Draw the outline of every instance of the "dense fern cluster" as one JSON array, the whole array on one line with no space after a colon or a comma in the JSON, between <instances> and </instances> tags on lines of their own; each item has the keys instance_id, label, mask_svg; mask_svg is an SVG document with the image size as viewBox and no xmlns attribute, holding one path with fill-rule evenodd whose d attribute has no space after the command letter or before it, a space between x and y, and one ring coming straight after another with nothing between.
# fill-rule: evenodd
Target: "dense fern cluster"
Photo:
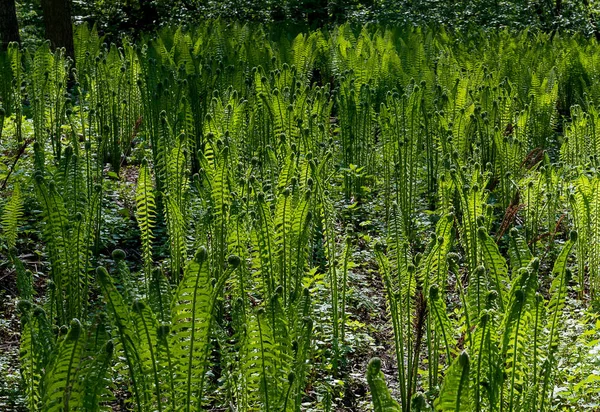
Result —
<instances>
[{"instance_id":1,"label":"dense fern cluster","mask_svg":"<svg viewBox=\"0 0 600 412\"><path fill-rule=\"evenodd\" d=\"M30 410L108 410L125 391L132 411L205 410L222 407L246 411L299 411L305 408L309 389L328 369L334 377L346 377L348 297L355 250L364 249L376 262L386 296L398 381L396 402L386 387L380 359L373 359L365 371L376 411L526 411L551 409L565 299L573 290L583 302L600 303L600 201L596 127L600 94L598 44L567 37L501 33L458 39L443 32L343 27L279 38L259 27L211 22L193 29L164 29L135 43L106 44L94 28L77 28L75 62L44 44L34 52L9 47L0 76L11 80L0 88L0 141L28 149L22 172L10 179L2 217L2 245L16 273L22 326L20 356L24 395ZM133 270L123 250L114 250L109 268L99 267L108 187L131 162L137 172L133 200L139 233L139 272ZM19 254L19 231L26 201L37 206L49 270L41 290ZM369 235L356 239L363 226L355 215L373 203L378 221ZM329 365L316 363L316 332L328 331Z\"/></svg>"}]
</instances>

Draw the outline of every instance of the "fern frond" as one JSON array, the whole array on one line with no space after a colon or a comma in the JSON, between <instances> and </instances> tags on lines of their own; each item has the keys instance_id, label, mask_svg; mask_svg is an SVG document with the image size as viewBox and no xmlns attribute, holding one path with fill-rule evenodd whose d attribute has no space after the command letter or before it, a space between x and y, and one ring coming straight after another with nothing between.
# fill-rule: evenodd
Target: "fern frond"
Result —
<instances>
[{"instance_id":1,"label":"fern frond","mask_svg":"<svg viewBox=\"0 0 600 412\"><path fill-rule=\"evenodd\" d=\"M136 300L132 306L132 310L133 314L132 318L139 340L139 348L138 350L140 365L144 374L152 378L154 399L156 402L156 406L152 405L152 407L156 407L159 411L163 411L163 403L164 399L163 386L160 381L159 374L158 355L157 357L156 349L158 342L157 334L158 328L158 324L151 309L142 301Z\"/></svg>"},{"instance_id":2,"label":"fern frond","mask_svg":"<svg viewBox=\"0 0 600 412\"><path fill-rule=\"evenodd\" d=\"M378 358L372 358L368 364L366 377L371 391L372 399L375 412L401 412L402 409L399 403L393 399L386 384L384 375L381 371L381 360Z\"/></svg>"},{"instance_id":3,"label":"fern frond","mask_svg":"<svg viewBox=\"0 0 600 412\"><path fill-rule=\"evenodd\" d=\"M108 402L114 398L110 389L111 383L111 378L110 374L114 351L114 343L110 339L96 356L88 367L84 369L85 375L79 384L81 387L77 390L83 394L79 405L72 405L79 410L83 410L92 412L109 411Z\"/></svg>"},{"instance_id":4,"label":"fern frond","mask_svg":"<svg viewBox=\"0 0 600 412\"><path fill-rule=\"evenodd\" d=\"M173 359L177 366L178 370L175 378L177 382L178 399L176 403L182 405L186 411L197 410L201 409L204 378L208 365L207 355L210 345L211 329L217 300L220 296L225 283L228 277L228 273L220 277L214 285L210 274L208 254L207 250L203 247L198 249L194 258L187 265L184 276L177 289L172 304L172 332L169 338L169 345L172 349Z\"/></svg>"},{"instance_id":5,"label":"fern frond","mask_svg":"<svg viewBox=\"0 0 600 412\"><path fill-rule=\"evenodd\" d=\"M1 224L3 229L3 235L6 240L6 243L9 249L14 248L15 247L18 234L18 226L23 216L23 200L20 189L20 185L16 184L13 190L12 196L6 204L3 211Z\"/></svg>"},{"instance_id":6,"label":"fern frond","mask_svg":"<svg viewBox=\"0 0 600 412\"><path fill-rule=\"evenodd\" d=\"M278 379L286 377L279 375L277 368L276 344L272 329L263 310L259 310L257 314L251 313L247 318L246 334L244 338L242 350L242 370L244 385L244 389L247 393L249 405L253 408L267 410L278 409L279 386Z\"/></svg>"},{"instance_id":7,"label":"fern frond","mask_svg":"<svg viewBox=\"0 0 600 412\"><path fill-rule=\"evenodd\" d=\"M485 311L481 315L473 336L473 398L475 412L480 412L486 410L490 410L498 403L504 377L504 372L501 367L498 346L495 321L493 311Z\"/></svg>"},{"instance_id":8,"label":"fern frond","mask_svg":"<svg viewBox=\"0 0 600 412\"><path fill-rule=\"evenodd\" d=\"M451 352L456 345L456 341L453 335L453 328L446 309L446 305L441 296L439 289L435 284L430 287L428 303L429 310L432 315L435 327L436 335L440 338L446 352L447 360L451 359Z\"/></svg>"},{"instance_id":9,"label":"fern frond","mask_svg":"<svg viewBox=\"0 0 600 412\"><path fill-rule=\"evenodd\" d=\"M171 307L172 295L171 286L168 280L160 269L156 269L152 271L152 277L150 280L148 294L148 300L153 312L161 322L166 322L171 320Z\"/></svg>"},{"instance_id":10,"label":"fern frond","mask_svg":"<svg viewBox=\"0 0 600 412\"><path fill-rule=\"evenodd\" d=\"M112 279L104 267L98 267L96 272L104 298L112 315L114 323L116 327L121 350L122 350L131 380L132 390L135 400L137 410L141 412L145 406L150 404L148 387L150 386L142 369L142 363L140 359L139 348L139 336L133 331L131 316L128 309L121 296L117 290Z\"/></svg>"},{"instance_id":11,"label":"fern frond","mask_svg":"<svg viewBox=\"0 0 600 412\"><path fill-rule=\"evenodd\" d=\"M435 410L459 412L463 411L467 412L471 410L470 387L470 357L464 350L454 361L446 373L439 396L434 403Z\"/></svg>"},{"instance_id":12,"label":"fern frond","mask_svg":"<svg viewBox=\"0 0 600 412\"><path fill-rule=\"evenodd\" d=\"M548 314L549 346L548 344L549 353L557 349L559 336L558 331L560 327L560 320L565 304L565 299L567 295L567 288L570 277L570 272L567 268L567 260L569 255L577 241L577 232L572 231L569 239L563 247L555 262L552 272L554 276L550 289L551 298L547 305L546 309Z\"/></svg>"},{"instance_id":13,"label":"fern frond","mask_svg":"<svg viewBox=\"0 0 600 412\"><path fill-rule=\"evenodd\" d=\"M54 337L52 333L50 324L43 309L39 307L33 307L29 301L21 300L19 303L19 308L22 314L21 319L22 328L20 341L19 354L21 369L21 375L24 383L27 407L31 410L37 410L41 407L42 394L40 385L43 381L44 372L49 362L52 351L54 347Z\"/></svg>"},{"instance_id":14,"label":"fern frond","mask_svg":"<svg viewBox=\"0 0 600 412\"><path fill-rule=\"evenodd\" d=\"M145 275L147 284L151 275L152 255L152 242L154 238L153 230L156 224L156 204L153 189L152 179L147 160L146 162L145 158L139 171L136 192L136 217L140 231L140 236L142 244L142 258L144 262Z\"/></svg>"},{"instance_id":15,"label":"fern frond","mask_svg":"<svg viewBox=\"0 0 600 412\"><path fill-rule=\"evenodd\" d=\"M65 338L61 343L54 359L54 362L45 375L43 405L42 409L49 412L56 411L68 411L73 408L73 404L79 404L84 394L73 390L76 382L78 368L80 367L85 341L85 334L82 330L81 323L75 318L71 323L70 328Z\"/></svg>"},{"instance_id":16,"label":"fern frond","mask_svg":"<svg viewBox=\"0 0 600 412\"><path fill-rule=\"evenodd\" d=\"M513 228L510 232L509 243L509 247L508 252L510 260L512 273L516 274L519 269L526 267L530 262L533 257L531 252L524 238L525 237L520 236L517 229Z\"/></svg>"},{"instance_id":17,"label":"fern frond","mask_svg":"<svg viewBox=\"0 0 600 412\"><path fill-rule=\"evenodd\" d=\"M480 227L477 234L485 265L489 271L489 274L493 280L494 289L498 295L499 299L498 300L501 312L503 312L506 304L506 293L505 293L508 283L508 268L505 260L500 253L496 242L488 235L487 231L484 227Z\"/></svg>"}]
</instances>

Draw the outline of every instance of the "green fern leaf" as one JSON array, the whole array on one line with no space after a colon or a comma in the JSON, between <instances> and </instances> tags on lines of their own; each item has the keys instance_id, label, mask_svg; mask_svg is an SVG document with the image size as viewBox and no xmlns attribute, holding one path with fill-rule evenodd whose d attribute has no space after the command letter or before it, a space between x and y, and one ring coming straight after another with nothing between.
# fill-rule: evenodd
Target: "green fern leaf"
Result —
<instances>
[{"instance_id":1,"label":"green fern leaf","mask_svg":"<svg viewBox=\"0 0 600 412\"><path fill-rule=\"evenodd\" d=\"M70 328L66 336L59 346L54 362L45 375L43 405L42 409L49 412L56 411L69 411L76 404L80 403L84 394L73 390L77 379L77 371L80 366L85 342L85 335L82 329L81 323L75 318L71 323Z\"/></svg>"},{"instance_id":2,"label":"green fern leaf","mask_svg":"<svg viewBox=\"0 0 600 412\"><path fill-rule=\"evenodd\" d=\"M145 158L139 171L136 193L136 217L140 231L140 236L142 244L142 258L144 262L146 281L147 282L151 275L152 255L152 242L154 238L153 230L156 224L156 205L153 190L152 179L147 161L146 162Z\"/></svg>"},{"instance_id":3,"label":"green fern leaf","mask_svg":"<svg viewBox=\"0 0 600 412\"><path fill-rule=\"evenodd\" d=\"M463 411L467 412L471 410L470 399L469 392L470 394L470 357L464 350L454 361L446 373L440 393L439 397L435 400L434 404L435 410L459 412Z\"/></svg>"},{"instance_id":4,"label":"green fern leaf","mask_svg":"<svg viewBox=\"0 0 600 412\"><path fill-rule=\"evenodd\" d=\"M384 375L381 371L381 360L378 358L372 358L369 363L367 369L367 380L371 392L374 409L375 412L401 412L402 409L399 403L393 399L386 384Z\"/></svg>"},{"instance_id":5,"label":"green fern leaf","mask_svg":"<svg viewBox=\"0 0 600 412\"><path fill-rule=\"evenodd\" d=\"M428 302L429 309L432 315L435 327L436 334L440 337L445 350L447 358L451 360L451 353L456 344L456 341L453 335L453 331L454 329L448 316L445 303L442 299L439 289L436 285L431 285Z\"/></svg>"},{"instance_id":6,"label":"green fern leaf","mask_svg":"<svg viewBox=\"0 0 600 412\"><path fill-rule=\"evenodd\" d=\"M552 272L554 276L550 289L551 298L546 309L548 314L549 346L549 352L553 352L557 348L559 335L558 331L560 326L560 320L565 304L565 299L567 295L567 288L570 277L570 272L567 268L567 260L569 255L577 241L577 232L572 231L569 239L563 247L555 262L554 267Z\"/></svg>"},{"instance_id":7,"label":"green fern leaf","mask_svg":"<svg viewBox=\"0 0 600 412\"><path fill-rule=\"evenodd\" d=\"M19 185L18 184L14 187L12 195L4 208L1 224L3 229L3 235L6 240L6 243L9 249L14 248L15 247L18 234L18 226L23 216L23 201Z\"/></svg>"},{"instance_id":8,"label":"green fern leaf","mask_svg":"<svg viewBox=\"0 0 600 412\"><path fill-rule=\"evenodd\" d=\"M178 371L175 378L177 382L178 398L177 404L184 405L183 408L188 411L201 409L204 378L208 365L207 357L209 348L215 306L227 278L227 274L218 279L214 287L210 274L207 250L202 247L197 251L193 260L188 263L184 276L175 294L172 305L172 331L169 341L169 345L172 349L173 357L178 366Z\"/></svg>"}]
</instances>

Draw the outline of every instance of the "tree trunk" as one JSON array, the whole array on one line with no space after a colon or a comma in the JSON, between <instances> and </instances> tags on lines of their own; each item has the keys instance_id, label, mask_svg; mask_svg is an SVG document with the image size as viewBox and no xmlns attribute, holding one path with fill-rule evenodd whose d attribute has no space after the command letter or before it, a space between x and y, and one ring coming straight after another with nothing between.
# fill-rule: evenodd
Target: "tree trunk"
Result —
<instances>
[{"instance_id":1,"label":"tree trunk","mask_svg":"<svg viewBox=\"0 0 600 412\"><path fill-rule=\"evenodd\" d=\"M0 0L0 50L5 50L7 46L10 42L20 42L18 23L16 13L16 9L15 0Z\"/></svg>"},{"instance_id":2,"label":"tree trunk","mask_svg":"<svg viewBox=\"0 0 600 412\"><path fill-rule=\"evenodd\" d=\"M67 56L74 57L73 26L71 16L71 7L70 0L41 0L46 37L50 42L53 48L65 48Z\"/></svg>"}]
</instances>

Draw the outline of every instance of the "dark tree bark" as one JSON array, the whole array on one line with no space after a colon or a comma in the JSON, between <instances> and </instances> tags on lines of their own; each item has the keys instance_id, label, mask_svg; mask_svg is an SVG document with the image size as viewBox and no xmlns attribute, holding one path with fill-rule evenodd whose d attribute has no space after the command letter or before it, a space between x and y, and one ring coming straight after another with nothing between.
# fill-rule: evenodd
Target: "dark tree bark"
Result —
<instances>
[{"instance_id":1,"label":"dark tree bark","mask_svg":"<svg viewBox=\"0 0 600 412\"><path fill-rule=\"evenodd\" d=\"M18 23L16 13L16 7L15 0L0 0L0 49L4 51L10 42L20 42Z\"/></svg>"},{"instance_id":2,"label":"dark tree bark","mask_svg":"<svg viewBox=\"0 0 600 412\"><path fill-rule=\"evenodd\" d=\"M71 7L70 0L41 0L46 37L50 42L53 48L65 48L68 56L74 58L73 26L71 16Z\"/></svg>"}]
</instances>

